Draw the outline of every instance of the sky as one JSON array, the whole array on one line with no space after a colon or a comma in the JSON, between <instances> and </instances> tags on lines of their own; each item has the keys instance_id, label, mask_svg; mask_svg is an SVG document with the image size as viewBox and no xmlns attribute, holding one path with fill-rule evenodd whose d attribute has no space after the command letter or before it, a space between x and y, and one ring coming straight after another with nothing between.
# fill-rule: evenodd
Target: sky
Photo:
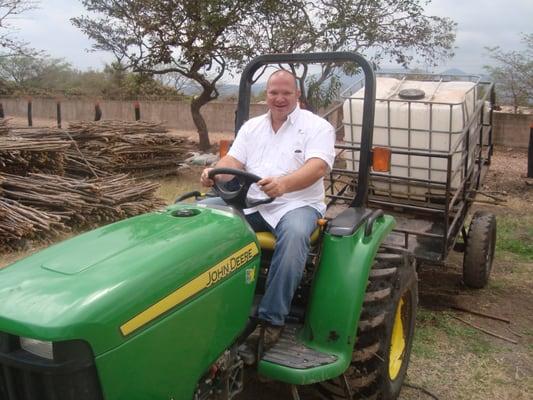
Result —
<instances>
[{"instance_id":1,"label":"sky","mask_svg":"<svg viewBox=\"0 0 533 400\"><path fill-rule=\"evenodd\" d=\"M426 8L427 14L451 18L458 23L455 54L454 58L440 64L433 72L439 72L451 68L457 68L467 73L483 73L483 65L490 63L485 47L499 46L507 50L520 49L520 34L533 32L532 22L533 18L533 0L434 0ZM12 21L12 25L18 28L17 37L30 43L32 47L46 51L53 58L63 58L77 68L82 70L103 68L105 64L113 61L113 55L103 52L86 52L93 44L84 34L71 24L70 18L84 14L84 9L79 0L41 0L39 9L26 13ZM416 67L425 68L425 65L412 65Z\"/></svg>"}]
</instances>

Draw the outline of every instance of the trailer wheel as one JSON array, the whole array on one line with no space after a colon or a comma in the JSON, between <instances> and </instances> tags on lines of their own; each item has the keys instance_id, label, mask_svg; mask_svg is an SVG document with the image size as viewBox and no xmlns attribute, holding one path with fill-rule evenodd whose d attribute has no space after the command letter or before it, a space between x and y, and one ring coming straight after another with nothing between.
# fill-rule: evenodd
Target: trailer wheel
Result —
<instances>
[{"instance_id":1,"label":"trailer wheel","mask_svg":"<svg viewBox=\"0 0 533 400\"><path fill-rule=\"evenodd\" d=\"M400 392L406 373L411 351L416 316L417 300L417 277L414 262L401 255L378 255L371 271L358 329L356 342L350 366L342 377L317 384L318 390L324 398L333 400L348 399L350 391L354 398L371 398L385 400L396 399ZM346 383L350 387L347 394Z\"/></svg>"},{"instance_id":2,"label":"trailer wheel","mask_svg":"<svg viewBox=\"0 0 533 400\"><path fill-rule=\"evenodd\" d=\"M466 285L472 288L482 288L486 286L488 282L492 266L494 255L496 240L496 219L494 214L477 211L472 218L467 236L463 264L463 280Z\"/></svg>"}]
</instances>

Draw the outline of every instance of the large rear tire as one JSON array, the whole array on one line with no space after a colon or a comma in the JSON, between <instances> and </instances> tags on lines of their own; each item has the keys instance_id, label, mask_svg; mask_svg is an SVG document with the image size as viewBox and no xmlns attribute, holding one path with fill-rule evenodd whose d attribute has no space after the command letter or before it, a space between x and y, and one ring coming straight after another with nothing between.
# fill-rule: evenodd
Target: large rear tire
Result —
<instances>
[{"instance_id":1,"label":"large rear tire","mask_svg":"<svg viewBox=\"0 0 533 400\"><path fill-rule=\"evenodd\" d=\"M467 236L463 262L463 280L466 285L472 288L483 288L488 284L494 256L496 241L496 218L494 214L477 211L472 218Z\"/></svg>"},{"instance_id":2,"label":"large rear tire","mask_svg":"<svg viewBox=\"0 0 533 400\"><path fill-rule=\"evenodd\" d=\"M418 296L417 289L417 278L414 261L404 255L378 255L370 273L365 299L358 328L357 339L353 353L351 364L344 375L354 398L368 398L390 400L397 398L403 384L409 361L414 331ZM319 392L327 399L337 400L348 399L343 377L317 384Z\"/></svg>"}]
</instances>

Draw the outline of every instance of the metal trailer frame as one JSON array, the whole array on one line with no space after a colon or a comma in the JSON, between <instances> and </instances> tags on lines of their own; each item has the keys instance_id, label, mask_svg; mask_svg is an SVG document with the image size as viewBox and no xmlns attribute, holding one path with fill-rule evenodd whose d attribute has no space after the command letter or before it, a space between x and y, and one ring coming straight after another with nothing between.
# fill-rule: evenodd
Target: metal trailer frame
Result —
<instances>
[{"instance_id":1,"label":"metal trailer frame","mask_svg":"<svg viewBox=\"0 0 533 400\"><path fill-rule=\"evenodd\" d=\"M415 178L374 172L370 172L369 193L366 205L371 208L380 208L397 218L398 225L385 242L384 247L411 253L419 260L438 264L443 263L449 252L453 248L460 232L466 238L465 220L471 205L483 180L493 152L492 107L495 102L494 83L481 81L477 76L467 76L404 74L376 74L380 76L393 76L402 80L415 75L423 80L441 82L456 80L475 82L472 109L468 119L463 121L464 129L460 132L452 132L451 108L461 104L440 103L418 100L376 99L387 103L389 123L391 103L397 101L408 102L408 128L391 128L407 130L408 142L416 129L411 128L411 104L424 104L431 110L435 105L444 104L450 107L450 131L439 131L432 129L432 111L430 111L429 138L435 132L458 135L460 139L453 145L450 137L448 151L418 150L407 148L390 148L392 155L401 155L407 157L409 170L411 157L427 158L429 167L428 179ZM353 202L353 191L358 192L358 175L356 171L354 154L361 153L361 146L340 141L336 146L338 152L337 159L343 160L343 154L352 154L345 162L353 161L352 168L335 166L329 175L329 182L326 188L329 201L328 207ZM357 124L346 124L342 115L343 103L335 106L323 116L336 127L337 138L347 126L352 125L365 129ZM445 160L447 167L444 171L446 175L445 181L434 180L431 176L433 159ZM411 195L411 187L426 188L428 194L425 199ZM358 82L343 93L343 97L350 99L350 94L361 88L362 82ZM393 193L392 184L400 184L407 188L407 193ZM452 171L452 159L459 154L461 158L457 169ZM387 183L390 190L386 194L375 185L379 182L382 186ZM484 119L487 104L490 104L488 119ZM388 129L390 142L390 129L390 125L373 127ZM459 176L460 180L458 184L452 186L452 182Z\"/></svg>"}]
</instances>

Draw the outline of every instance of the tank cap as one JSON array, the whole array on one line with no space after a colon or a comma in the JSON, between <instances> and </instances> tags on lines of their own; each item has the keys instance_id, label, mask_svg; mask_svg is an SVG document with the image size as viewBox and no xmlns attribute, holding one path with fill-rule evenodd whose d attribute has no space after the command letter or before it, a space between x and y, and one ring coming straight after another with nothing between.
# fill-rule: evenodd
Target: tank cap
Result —
<instances>
[{"instance_id":1,"label":"tank cap","mask_svg":"<svg viewBox=\"0 0 533 400\"><path fill-rule=\"evenodd\" d=\"M177 217L191 217L199 214L201 212L197 209L180 209L171 213L172 216Z\"/></svg>"},{"instance_id":2,"label":"tank cap","mask_svg":"<svg viewBox=\"0 0 533 400\"><path fill-rule=\"evenodd\" d=\"M426 93L422 90L418 89L403 89L399 91L399 97L403 99L412 100L419 100L424 98Z\"/></svg>"}]
</instances>

